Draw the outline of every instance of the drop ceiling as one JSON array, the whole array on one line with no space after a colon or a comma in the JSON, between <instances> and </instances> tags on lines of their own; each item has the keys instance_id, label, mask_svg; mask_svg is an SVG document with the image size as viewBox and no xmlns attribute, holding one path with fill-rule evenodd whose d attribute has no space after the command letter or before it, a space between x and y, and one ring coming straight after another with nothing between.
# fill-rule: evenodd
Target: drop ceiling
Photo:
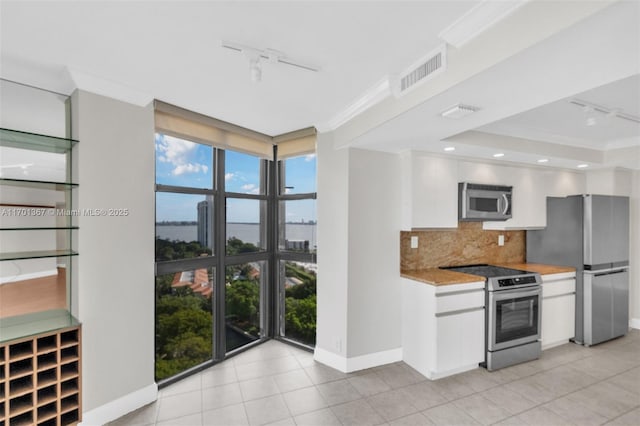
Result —
<instances>
[{"instance_id":1,"label":"drop ceiling","mask_svg":"<svg viewBox=\"0 0 640 426\"><path fill-rule=\"evenodd\" d=\"M143 105L154 98L272 135L310 126L335 133L338 146L397 152L412 150L492 160L498 149L506 155L500 160L572 169L586 161L590 167L626 167L640 169L640 124L596 116L596 125L585 126L585 112L568 101L576 98L638 116L640 112L640 4L627 1L562 2L522 1L518 12L506 14L465 45L447 46L452 64L478 63L491 56L484 66L466 74L453 66L404 97L395 97L388 82L421 57L445 43L438 35L480 6L498 4L486 1L258 2L175 1L156 2L28 2L3 0L0 4L0 77L69 94L76 87ZM221 47L223 39L264 50L272 48L300 61L317 65L321 70L315 72L263 61L261 82L252 82L247 56ZM478 112L456 121L443 118L438 113L458 102L480 107ZM508 45L520 38L529 42L508 52ZM536 24L522 25L528 15ZM443 153L446 146L455 146L455 151Z\"/></svg>"}]
</instances>

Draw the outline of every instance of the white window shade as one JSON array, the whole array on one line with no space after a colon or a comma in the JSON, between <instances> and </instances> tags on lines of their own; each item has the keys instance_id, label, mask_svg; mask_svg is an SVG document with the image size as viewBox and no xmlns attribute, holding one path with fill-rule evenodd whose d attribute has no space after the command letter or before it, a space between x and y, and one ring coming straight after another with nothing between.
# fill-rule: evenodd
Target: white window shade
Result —
<instances>
[{"instance_id":1,"label":"white window shade","mask_svg":"<svg viewBox=\"0 0 640 426\"><path fill-rule=\"evenodd\" d=\"M312 127L277 136L273 138L278 148L278 159L281 160L288 158L315 153L316 151L316 129Z\"/></svg>"},{"instance_id":2,"label":"white window shade","mask_svg":"<svg viewBox=\"0 0 640 426\"><path fill-rule=\"evenodd\" d=\"M156 100L154 104L155 108L155 127L157 132L184 139L211 145L218 148L228 149L258 156L265 159L273 160L273 137L226 122L209 117Z\"/></svg>"}]
</instances>

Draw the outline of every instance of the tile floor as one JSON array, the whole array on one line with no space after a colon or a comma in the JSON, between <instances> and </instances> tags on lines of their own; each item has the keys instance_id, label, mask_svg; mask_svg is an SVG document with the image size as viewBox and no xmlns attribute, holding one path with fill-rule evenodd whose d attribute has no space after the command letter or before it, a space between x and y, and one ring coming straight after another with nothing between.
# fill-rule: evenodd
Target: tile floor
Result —
<instances>
[{"instance_id":1,"label":"tile floor","mask_svg":"<svg viewBox=\"0 0 640 426\"><path fill-rule=\"evenodd\" d=\"M270 341L189 378L161 390L157 401L113 422L109 425L291 425L490 425L640 425L640 330L632 330L626 337L589 348L568 344L544 351L541 359L489 373L482 368L435 381L429 381L402 362L349 374L345 374L314 362L311 354L276 341Z\"/></svg>"}]
</instances>

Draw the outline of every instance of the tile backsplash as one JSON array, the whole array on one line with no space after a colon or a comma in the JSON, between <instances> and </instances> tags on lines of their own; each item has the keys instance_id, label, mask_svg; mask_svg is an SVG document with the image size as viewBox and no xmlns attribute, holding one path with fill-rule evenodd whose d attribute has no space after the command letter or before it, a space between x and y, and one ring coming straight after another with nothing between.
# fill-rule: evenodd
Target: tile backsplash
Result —
<instances>
[{"instance_id":1,"label":"tile backsplash","mask_svg":"<svg viewBox=\"0 0 640 426\"><path fill-rule=\"evenodd\" d=\"M409 271L444 266L452 266L487 263L521 263L525 261L526 231L504 231L482 230L482 222L460 222L457 229L441 230L401 231L400 236L400 249L401 271ZM410 245L411 236L418 236L418 248L412 249ZM499 235L504 235L504 246L498 246Z\"/></svg>"}]
</instances>

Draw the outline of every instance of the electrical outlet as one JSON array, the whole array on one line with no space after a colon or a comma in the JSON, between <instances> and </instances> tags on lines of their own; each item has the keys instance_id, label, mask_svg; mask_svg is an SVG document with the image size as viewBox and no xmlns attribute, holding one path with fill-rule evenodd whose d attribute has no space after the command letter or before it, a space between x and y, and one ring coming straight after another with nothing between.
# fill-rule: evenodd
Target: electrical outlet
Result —
<instances>
[{"instance_id":1,"label":"electrical outlet","mask_svg":"<svg viewBox=\"0 0 640 426\"><path fill-rule=\"evenodd\" d=\"M334 337L334 349L339 353L343 352L342 351L342 340L338 337Z\"/></svg>"},{"instance_id":2,"label":"electrical outlet","mask_svg":"<svg viewBox=\"0 0 640 426\"><path fill-rule=\"evenodd\" d=\"M504 246L505 241L504 239L504 235L499 235L498 238L498 245L500 246Z\"/></svg>"},{"instance_id":3,"label":"electrical outlet","mask_svg":"<svg viewBox=\"0 0 640 426\"><path fill-rule=\"evenodd\" d=\"M411 236L411 248L413 249L418 248L418 236Z\"/></svg>"}]
</instances>

